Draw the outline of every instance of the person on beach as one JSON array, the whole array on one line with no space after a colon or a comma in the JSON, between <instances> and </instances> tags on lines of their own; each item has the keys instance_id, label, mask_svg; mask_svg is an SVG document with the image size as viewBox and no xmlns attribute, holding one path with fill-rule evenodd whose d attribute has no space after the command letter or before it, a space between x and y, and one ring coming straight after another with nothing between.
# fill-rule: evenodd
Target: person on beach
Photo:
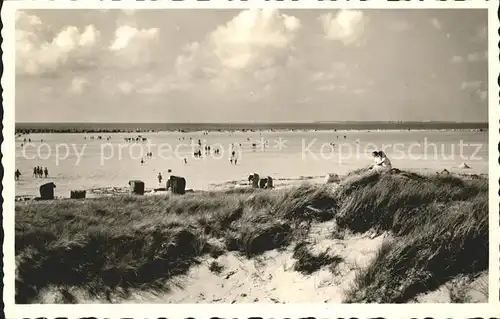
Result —
<instances>
[{"instance_id":1,"label":"person on beach","mask_svg":"<svg viewBox=\"0 0 500 319\"><path fill-rule=\"evenodd\" d=\"M45 178L47 178L49 173L48 170L47 166L46 168L45 166L44 172Z\"/></svg>"},{"instance_id":2,"label":"person on beach","mask_svg":"<svg viewBox=\"0 0 500 319\"><path fill-rule=\"evenodd\" d=\"M370 165L369 169L377 170L386 169L390 170L392 167L391 163L389 159L383 151L373 151L372 154L375 163L371 165Z\"/></svg>"},{"instance_id":3,"label":"person on beach","mask_svg":"<svg viewBox=\"0 0 500 319\"><path fill-rule=\"evenodd\" d=\"M390 160L389 159L383 151L379 151L380 162L379 162L378 166L385 168L383 169L388 169L388 170L392 169L392 165Z\"/></svg>"},{"instance_id":4,"label":"person on beach","mask_svg":"<svg viewBox=\"0 0 500 319\"><path fill-rule=\"evenodd\" d=\"M38 171L37 172L37 167L34 167L33 170L33 177L37 177Z\"/></svg>"},{"instance_id":5,"label":"person on beach","mask_svg":"<svg viewBox=\"0 0 500 319\"><path fill-rule=\"evenodd\" d=\"M157 177L158 179L159 184L161 184L162 180L162 177L161 172L160 172Z\"/></svg>"},{"instance_id":6,"label":"person on beach","mask_svg":"<svg viewBox=\"0 0 500 319\"><path fill-rule=\"evenodd\" d=\"M21 174L19 170L20 169L16 169L15 174L15 180L18 181L19 181L19 176L20 178Z\"/></svg>"},{"instance_id":7,"label":"person on beach","mask_svg":"<svg viewBox=\"0 0 500 319\"><path fill-rule=\"evenodd\" d=\"M143 158L141 158L141 165L145 164L143 163L145 162Z\"/></svg>"},{"instance_id":8,"label":"person on beach","mask_svg":"<svg viewBox=\"0 0 500 319\"><path fill-rule=\"evenodd\" d=\"M231 156L230 161L232 165L234 160L234 162L235 166L237 161L235 155L236 154L234 150L231 152Z\"/></svg>"},{"instance_id":9,"label":"person on beach","mask_svg":"<svg viewBox=\"0 0 500 319\"><path fill-rule=\"evenodd\" d=\"M188 159L184 158L184 164L187 164L187 160Z\"/></svg>"}]
</instances>

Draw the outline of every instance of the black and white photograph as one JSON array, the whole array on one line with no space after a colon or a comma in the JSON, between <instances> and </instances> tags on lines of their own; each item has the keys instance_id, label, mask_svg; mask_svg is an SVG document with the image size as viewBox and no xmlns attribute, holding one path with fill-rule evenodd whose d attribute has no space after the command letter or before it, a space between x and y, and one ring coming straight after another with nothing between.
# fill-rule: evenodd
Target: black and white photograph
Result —
<instances>
[{"instance_id":1,"label":"black and white photograph","mask_svg":"<svg viewBox=\"0 0 500 319\"><path fill-rule=\"evenodd\" d=\"M297 9L259 6L246 8L210 9L74 8L26 8L15 10L15 85L13 162L2 181L16 193L12 214L15 269L15 304L335 304L488 303L490 296L490 213L498 215L498 197L490 206L490 176L497 167L498 117L493 124L490 111L498 106L498 93L490 99L491 63L498 64L498 46L488 47L488 9L459 8L343 8ZM498 277L493 287L498 291Z\"/></svg>"}]
</instances>

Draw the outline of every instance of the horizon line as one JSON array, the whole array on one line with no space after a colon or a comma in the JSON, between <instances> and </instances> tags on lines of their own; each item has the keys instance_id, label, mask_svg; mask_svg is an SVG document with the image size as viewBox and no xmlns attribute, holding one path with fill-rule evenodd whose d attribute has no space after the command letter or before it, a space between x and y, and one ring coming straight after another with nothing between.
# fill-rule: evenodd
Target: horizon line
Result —
<instances>
[{"instance_id":1,"label":"horizon line","mask_svg":"<svg viewBox=\"0 0 500 319\"><path fill-rule=\"evenodd\" d=\"M426 121L309 121L305 122L293 121L285 122L271 121L267 122L263 121L255 122L179 122L133 122L119 121L121 122L113 121L94 121L96 122L88 121L83 122L63 121L58 121L50 122L46 121L42 122L31 122L27 121L23 122L15 122L15 124L204 124L202 125L211 124L242 124L247 125L270 124L331 124L354 123L444 123L467 124L489 124L489 121L451 121L431 120Z\"/></svg>"}]
</instances>

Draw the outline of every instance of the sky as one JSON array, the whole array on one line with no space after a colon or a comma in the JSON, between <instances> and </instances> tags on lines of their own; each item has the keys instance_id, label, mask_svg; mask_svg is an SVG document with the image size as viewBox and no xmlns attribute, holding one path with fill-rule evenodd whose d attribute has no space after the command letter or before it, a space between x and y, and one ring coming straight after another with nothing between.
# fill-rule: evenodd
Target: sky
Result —
<instances>
[{"instance_id":1,"label":"sky","mask_svg":"<svg viewBox=\"0 0 500 319\"><path fill-rule=\"evenodd\" d=\"M133 10L73 9L16 11L16 122L299 122L322 121L487 121L487 11L466 9L386 10L289 10L263 9L233 10Z\"/></svg>"}]
</instances>

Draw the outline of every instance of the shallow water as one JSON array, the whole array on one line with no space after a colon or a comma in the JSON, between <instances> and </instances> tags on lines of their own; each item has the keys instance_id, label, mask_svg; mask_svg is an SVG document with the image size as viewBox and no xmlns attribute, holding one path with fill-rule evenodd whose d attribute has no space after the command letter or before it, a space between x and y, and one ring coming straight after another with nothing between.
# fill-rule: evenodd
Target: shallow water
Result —
<instances>
[{"instance_id":1,"label":"shallow water","mask_svg":"<svg viewBox=\"0 0 500 319\"><path fill-rule=\"evenodd\" d=\"M38 187L45 182L56 182L55 196L67 197L71 189L88 189L106 187L126 187L129 180L138 179L146 182L146 188L164 187L168 168L174 174L186 177L188 189L207 189L228 181L245 181L248 175L255 172L283 179L298 178L302 176L322 176L330 172L341 174L369 165L372 161L371 152L376 149L384 149L395 168L434 172L444 170L468 173L488 173L488 132L420 131L361 131L357 132L312 131L307 132L216 132L205 135L201 132L183 133L174 132L142 133L135 134L123 133L103 134L101 140L89 138L98 134L31 134L16 138L16 167L22 174L20 181L16 182L16 195L38 195ZM192 156L199 138L203 145L209 145L222 151L219 155L208 154L199 159ZM38 165L49 169L49 178L32 177L33 167ZM134 137L139 134L147 138L147 142L125 142L123 137ZM233 149L238 157L238 165L231 165L229 158ZM149 149L153 152L153 158L148 159L144 156ZM471 169L460 169L459 164L466 162ZM157 178L159 171L164 176L163 182L159 184ZM23 143L24 138L31 138L32 143ZM141 156L145 161L144 165L140 163ZM231 149L231 142L236 146Z\"/></svg>"}]
</instances>

